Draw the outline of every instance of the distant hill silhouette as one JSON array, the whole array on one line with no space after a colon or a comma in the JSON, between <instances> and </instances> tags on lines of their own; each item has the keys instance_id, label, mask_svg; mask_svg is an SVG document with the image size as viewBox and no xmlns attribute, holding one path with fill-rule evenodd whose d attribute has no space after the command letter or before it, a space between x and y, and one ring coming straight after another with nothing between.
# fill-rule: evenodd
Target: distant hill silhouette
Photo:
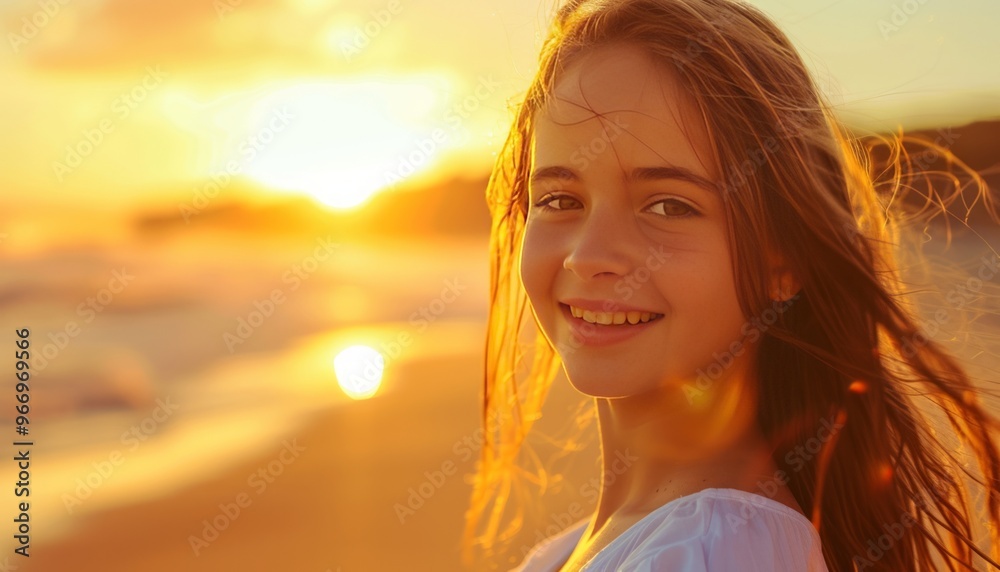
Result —
<instances>
[{"instance_id":1,"label":"distant hill silhouette","mask_svg":"<svg viewBox=\"0 0 1000 572\"><path fill-rule=\"evenodd\" d=\"M257 204L222 198L222 194L199 210L190 210L185 213L177 209L144 213L135 220L135 228L140 235L150 236L177 231L209 231L261 235L330 235L334 237L420 237L489 235L490 216L486 203L485 192L488 175L480 179L457 178L446 182L415 189L406 187L378 194L358 210L340 211L324 206L312 198L300 195L279 196L269 203ZM248 181L236 180L225 191L228 196L243 196L242 189L259 195L257 187Z\"/></svg>"},{"instance_id":2,"label":"distant hill silhouette","mask_svg":"<svg viewBox=\"0 0 1000 572\"><path fill-rule=\"evenodd\" d=\"M330 235L334 237L378 237L412 238L488 236L490 227L490 217L485 198L488 172L477 178L457 178L441 183L418 188L402 184L399 189L377 194L368 204L355 211L338 211L327 208L310 198L298 195L285 198L278 196L273 202L259 205L223 200L222 195L241 196L237 191L244 187L260 194L259 188L247 181L233 180L230 188L195 214L188 213L188 220L177 209L146 213L134 220L137 233L147 236L184 229L260 235ZM960 128L914 131L906 134L942 143L971 167L985 174L995 196L1000 202L1000 120L973 123ZM924 166L933 169L945 168L944 159L929 157ZM985 211L979 207L971 219L986 221Z\"/></svg>"},{"instance_id":3,"label":"distant hill silhouette","mask_svg":"<svg viewBox=\"0 0 1000 572\"><path fill-rule=\"evenodd\" d=\"M996 186L1000 172L1000 120L976 122L962 127L950 129L955 133L954 142L949 146L952 152L974 169L981 172L992 168L992 172L987 177L996 191L1000 192L1000 187ZM945 141L949 139L949 129L913 131L911 135L920 135L932 141L939 139Z\"/></svg>"}]
</instances>

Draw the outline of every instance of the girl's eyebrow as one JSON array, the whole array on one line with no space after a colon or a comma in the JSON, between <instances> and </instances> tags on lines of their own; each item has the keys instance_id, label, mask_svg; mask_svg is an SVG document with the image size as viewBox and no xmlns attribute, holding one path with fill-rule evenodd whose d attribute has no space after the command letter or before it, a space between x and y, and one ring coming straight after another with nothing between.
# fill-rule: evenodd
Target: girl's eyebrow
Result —
<instances>
[{"instance_id":1,"label":"girl's eyebrow","mask_svg":"<svg viewBox=\"0 0 1000 572\"><path fill-rule=\"evenodd\" d=\"M686 168L670 166L672 167L644 167L633 169L626 177L626 182L653 182L663 180L679 180L689 182L707 191L715 193L719 190L717 185L713 181L701 176Z\"/></svg>"},{"instance_id":2,"label":"girl's eyebrow","mask_svg":"<svg viewBox=\"0 0 1000 572\"><path fill-rule=\"evenodd\" d=\"M719 189L714 182L701 176L686 168L670 166L671 167L644 167L636 168L626 174L625 180L630 183L643 182L654 182L664 180L679 180L689 182L710 192L718 193ZM556 179L565 181L578 182L582 179L577 172L570 168L559 166L551 166L535 169L530 176L530 183L534 185L544 180Z\"/></svg>"},{"instance_id":3,"label":"girl's eyebrow","mask_svg":"<svg viewBox=\"0 0 1000 572\"><path fill-rule=\"evenodd\" d=\"M574 170L565 167L553 166L536 168L530 176L529 180L530 184L534 185L539 183L544 180L549 180L554 179L578 182L580 178Z\"/></svg>"}]
</instances>

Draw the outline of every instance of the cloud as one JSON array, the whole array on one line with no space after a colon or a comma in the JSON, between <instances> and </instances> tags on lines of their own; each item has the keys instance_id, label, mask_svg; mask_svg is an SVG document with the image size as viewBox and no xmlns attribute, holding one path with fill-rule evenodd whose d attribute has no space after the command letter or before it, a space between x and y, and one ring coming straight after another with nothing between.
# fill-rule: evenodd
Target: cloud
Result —
<instances>
[{"instance_id":1,"label":"cloud","mask_svg":"<svg viewBox=\"0 0 1000 572\"><path fill-rule=\"evenodd\" d=\"M315 68L332 57L321 49L322 43L317 39L330 19L336 17L333 0L174 0L168 2L136 2L132 0L106 0L100 4L69 3L50 18L50 22L24 47L23 55L31 67L48 71L97 72L133 71L146 65L157 64L176 70L263 65L290 69ZM5 14L7 30L20 30L25 16L30 18L37 5L26 4L21 12Z\"/></svg>"}]
</instances>

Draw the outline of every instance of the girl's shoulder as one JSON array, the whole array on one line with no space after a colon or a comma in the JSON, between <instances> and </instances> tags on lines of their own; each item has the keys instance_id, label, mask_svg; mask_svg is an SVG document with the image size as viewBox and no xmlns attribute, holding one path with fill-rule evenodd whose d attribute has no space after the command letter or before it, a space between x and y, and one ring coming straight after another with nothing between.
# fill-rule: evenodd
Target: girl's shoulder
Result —
<instances>
[{"instance_id":1,"label":"girl's shoulder","mask_svg":"<svg viewBox=\"0 0 1000 572\"><path fill-rule=\"evenodd\" d=\"M808 519L797 511L768 497L736 489L706 489L674 500L654 510L612 541L584 567L583 571L624 570L675 570L681 572L699 572L735 570L750 571L802 570L812 572L826 572L819 535ZM587 520L572 526L535 547L518 570L522 572L549 572L557 569L573 549L586 528Z\"/></svg>"},{"instance_id":2,"label":"girl's shoulder","mask_svg":"<svg viewBox=\"0 0 1000 572\"><path fill-rule=\"evenodd\" d=\"M568 527L562 531L538 543L526 554L521 564L509 572L551 572L559 569L571 554L587 527L589 519L583 519Z\"/></svg>"}]
</instances>

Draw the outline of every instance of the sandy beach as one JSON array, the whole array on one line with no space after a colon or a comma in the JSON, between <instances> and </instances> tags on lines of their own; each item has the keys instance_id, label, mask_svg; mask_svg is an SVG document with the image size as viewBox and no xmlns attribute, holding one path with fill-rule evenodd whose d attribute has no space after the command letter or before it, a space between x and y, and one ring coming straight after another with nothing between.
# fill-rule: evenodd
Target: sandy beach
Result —
<instances>
[{"instance_id":1,"label":"sandy beach","mask_svg":"<svg viewBox=\"0 0 1000 572\"><path fill-rule=\"evenodd\" d=\"M472 461L452 450L455 442L475 432L477 383L482 361L479 355L465 352L446 358L417 359L402 365L395 384L382 397L333 408L320 414L302 430L270 444L270 452L243 463L201 483L172 492L160 498L83 519L70 537L47 544L42 524L28 565L15 560L16 570L144 571L293 570L299 571L404 570L458 570L457 541L469 489L460 475L472 469ZM436 472L448 461L458 468L401 524L393 506L407 503L408 490L427 481L424 471ZM191 536L207 538L203 519L225 521L220 504L234 505L241 492L250 499L208 545L192 549ZM282 463L281 452L288 450L286 443L302 449L295 458L286 452ZM262 469L274 482L254 478Z\"/></svg>"}]
</instances>

